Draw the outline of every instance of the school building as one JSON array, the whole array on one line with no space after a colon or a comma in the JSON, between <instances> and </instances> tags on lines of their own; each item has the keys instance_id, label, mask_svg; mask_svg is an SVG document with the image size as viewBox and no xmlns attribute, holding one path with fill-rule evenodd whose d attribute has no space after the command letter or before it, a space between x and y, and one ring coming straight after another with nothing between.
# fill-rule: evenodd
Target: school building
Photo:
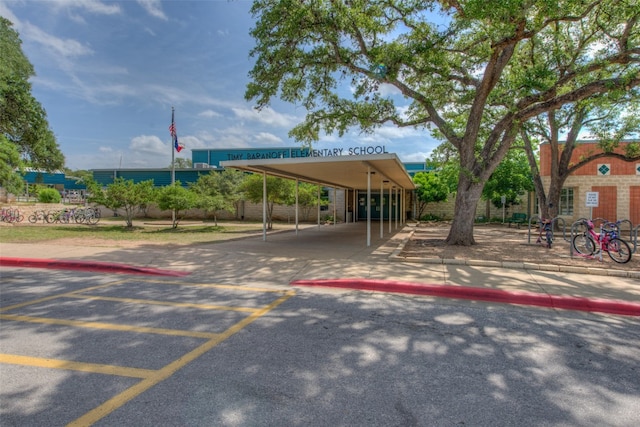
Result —
<instances>
[{"instance_id":1,"label":"school building","mask_svg":"<svg viewBox=\"0 0 640 427\"><path fill-rule=\"evenodd\" d=\"M371 201L371 219L413 218L417 216L417 204L409 179L418 172L427 171L425 162L400 162L394 153L388 153L384 146L313 149L294 147L229 149L192 149L192 168L175 170L175 180L186 186L211 171L231 167L256 173L264 173L318 184L323 187L323 197L329 200L329 204L318 211L305 211L304 222L326 217L334 217L339 221L356 221L367 219L367 196ZM604 218L610 220L627 219L635 225L640 224L640 161L628 162L614 157L605 157L588 163L573 172L564 184L558 214L569 224L581 217ZM171 169L92 169L94 180L106 186L119 177L136 182L152 180L157 187L171 184ZM25 185L38 183L62 190L75 190L82 192L83 186L62 173L47 173L29 170L25 176ZM262 206L246 202L240 204L238 213L221 213L220 218L235 218L258 219L262 218ZM540 147L540 172L544 187L548 189L551 172L551 146L543 143ZM425 212L447 219L453 217L454 199L453 194L448 202L428 204ZM583 157L600 151L595 142L586 141L577 143L571 162L575 164ZM525 197L522 205L512 207L511 212L521 212L531 216L538 212L537 199L533 193ZM499 217L503 214L500 209L481 202L477 209L477 216ZM284 220L293 218L295 207L276 206L273 219ZM635 141L625 141L615 150L623 154L625 145ZM395 181L388 176L392 174L397 174ZM375 166L372 161L385 160Z\"/></svg>"},{"instance_id":2,"label":"school building","mask_svg":"<svg viewBox=\"0 0 640 427\"><path fill-rule=\"evenodd\" d=\"M627 219L635 226L640 223L640 161L629 162L615 157L604 157L585 164L572 173L564 183L559 208L559 214L568 224L580 218L602 218L613 221ZM549 186L551 171L551 144L545 143L540 146L540 173L545 189ZM570 164L575 164L585 157L601 151L595 142L582 141L577 143L572 155ZM624 141L614 151L623 155L625 146L638 141ZM558 150L563 150L561 145Z\"/></svg>"}]
</instances>

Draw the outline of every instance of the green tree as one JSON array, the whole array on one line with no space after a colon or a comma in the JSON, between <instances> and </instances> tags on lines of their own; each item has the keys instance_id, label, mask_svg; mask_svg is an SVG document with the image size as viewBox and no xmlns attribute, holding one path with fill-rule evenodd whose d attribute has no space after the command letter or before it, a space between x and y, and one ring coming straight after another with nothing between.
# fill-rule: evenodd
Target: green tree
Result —
<instances>
[{"instance_id":1,"label":"green tree","mask_svg":"<svg viewBox=\"0 0 640 427\"><path fill-rule=\"evenodd\" d=\"M442 178L437 171L431 171L429 172L419 172L414 175L413 180L416 185L416 195L418 202L418 219L422 218L427 204L435 202L443 202L447 200L450 193L449 188L446 181L442 179Z\"/></svg>"},{"instance_id":2,"label":"green tree","mask_svg":"<svg viewBox=\"0 0 640 427\"><path fill-rule=\"evenodd\" d=\"M301 182L298 187L298 203L301 213L302 221L308 221L310 217L311 211L315 208L317 209L318 205L323 206L327 206L330 202L325 199L318 200L318 193L319 185Z\"/></svg>"},{"instance_id":3,"label":"green tree","mask_svg":"<svg viewBox=\"0 0 640 427\"><path fill-rule=\"evenodd\" d=\"M20 173L19 173L22 169L22 163L20 160L20 154L15 144L9 142L4 135L0 134L0 186L5 188L8 193L15 194L21 194L25 188L25 184Z\"/></svg>"},{"instance_id":4,"label":"green tree","mask_svg":"<svg viewBox=\"0 0 640 427\"><path fill-rule=\"evenodd\" d=\"M161 210L171 210L173 214L172 228L177 228L179 223L182 218L181 216L185 211L196 207L198 196L192 191L183 187L179 181L176 181L175 185L166 186L161 188L158 194L158 205Z\"/></svg>"},{"instance_id":5,"label":"green tree","mask_svg":"<svg viewBox=\"0 0 640 427\"><path fill-rule=\"evenodd\" d=\"M233 206L235 213L235 217L238 218L239 206L240 202L244 197L242 186L246 176L248 176L243 172L232 169L224 169L219 175L218 188L225 201Z\"/></svg>"},{"instance_id":6,"label":"green tree","mask_svg":"<svg viewBox=\"0 0 640 427\"><path fill-rule=\"evenodd\" d=\"M109 209L116 210L124 210L125 214L124 217L127 227L133 227L133 220L136 214L145 206L149 204L154 196L153 191L153 181L151 180L136 183L132 180L126 180L122 177L118 177L103 190L95 182L91 181L87 182L87 187L91 195L89 201L101 204Z\"/></svg>"},{"instance_id":7,"label":"green tree","mask_svg":"<svg viewBox=\"0 0 640 427\"><path fill-rule=\"evenodd\" d=\"M290 205L294 203L295 193L294 182L278 177L266 176L267 198L267 229L273 229L273 209L275 204L284 205ZM246 199L254 203L263 203L263 176L258 174L247 175L242 186Z\"/></svg>"},{"instance_id":8,"label":"green tree","mask_svg":"<svg viewBox=\"0 0 640 427\"><path fill-rule=\"evenodd\" d=\"M205 211L205 218L208 212L213 212L214 220L216 226L218 225L217 218L217 212L223 210L233 211L233 204L231 201L227 201L221 192L221 173L212 170L209 174L200 176L196 182L191 184L189 188L197 195L196 207Z\"/></svg>"},{"instance_id":9,"label":"green tree","mask_svg":"<svg viewBox=\"0 0 640 427\"><path fill-rule=\"evenodd\" d=\"M547 112L603 93L630 90L640 84L638 48L640 10L634 1L604 0L589 2L579 0L481 1L365 0L300 2L288 0L255 0L252 10L257 22L251 33L257 43L251 54L256 60L245 96L263 109L274 96L307 109L306 119L289 132L291 136L306 144L318 140L321 131L343 136L352 126L371 133L384 124L429 130L456 148L460 165L453 223L446 241L451 244L469 245L475 243L473 232L475 213L484 185L509 150L524 122ZM399 95L380 90L382 85L393 86Z\"/></svg>"},{"instance_id":10,"label":"green tree","mask_svg":"<svg viewBox=\"0 0 640 427\"><path fill-rule=\"evenodd\" d=\"M505 208L508 209L513 205L518 205L522 203L521 196L525 193L534 190L531 170L527 160L527 156L523 150L518 150L512 149L497 167L484 187L483 192L483 198L490 201L495 207L502 208L502 197L505 197Z\"/></svg>"},{"instance_id":11,"label":"green tree","mask_svg":"<svg viewBox=\"0 0 640 427\"><path fill-rule=\"evenodd\" d=\"M29 78L35 75L33 67L22 51L19 35L12 27L11 22L0 16L0 87L0 133L3 137L0 141L0 152L6 162L0 163L0 185L15 190L16 177L10 173L18 174L24 165L49 171L63 168L64 157L58 146L53 133L50 129L44 108L32 95ZM15 153L16 149L20 155L16 158Z\"/></svg>"},{"instance_id":12,"label":"green tree","mask_svg":"<svg viewBox=\"0 0 640 427\"><path fill-rule=\"evenodd\" d=\"M181 169L179 168L185 169L192 168L193 164L191 159L184 158L180 157L176 157L175 159L174 157L174 164L176 169ZM171 165L168 167L171 168Z\"/></svg>"}]
</instances>

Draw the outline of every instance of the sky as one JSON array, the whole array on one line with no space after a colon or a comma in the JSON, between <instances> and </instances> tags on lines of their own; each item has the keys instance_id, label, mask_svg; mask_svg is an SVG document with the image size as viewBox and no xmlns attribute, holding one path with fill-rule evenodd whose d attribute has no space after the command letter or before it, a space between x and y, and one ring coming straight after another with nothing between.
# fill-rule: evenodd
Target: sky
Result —
<instances>
[{"instance_id":1,"label":"sky","mask_svg":"<svg viewBox=\"0 0 640 427\"><path fill-rule=\"evenodd\" d=\"M175 123L179 140L186 148L174 157L191 159L191 149L266 148L300 146L298 142L288 136L289 130L304 119L306 111L301 107L273 99L270 107L259 112L244 97L253 63L250 53L256 42L249 34L255 22L250 12L252 2L248 0L174 0L170 1L150 0L109 1L91 0L0 0L0 15L10 20L19 34L23 51L35 69L36 75L31 79L33 95L45 108L50 126L64 155L68 169L163 168L171 165L172 145L168 128L171 123L171 110L175 108ZM402 162L422 162L439 143L424 132L390 125L381 128L372 135L365 135L355 128L345 136L325 135L313 147L320 149L347 148L361 146L384 146L387 152L396 153Z\"/></svg>"}]
</instances>

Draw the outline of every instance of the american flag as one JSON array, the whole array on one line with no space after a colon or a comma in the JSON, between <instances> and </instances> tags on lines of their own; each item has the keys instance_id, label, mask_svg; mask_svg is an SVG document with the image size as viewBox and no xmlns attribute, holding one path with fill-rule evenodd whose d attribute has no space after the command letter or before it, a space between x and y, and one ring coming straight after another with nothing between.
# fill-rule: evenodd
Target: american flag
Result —
<instances>
[{"instance_id":1,"label":"american flag","mask_svg":"<svg viewBox=\"0 0 640 427\"><path fill-rule=\"evenodd\" d=\"M169 129L173 142L174 146L177 152L179 152L185 147L184 144L179 143L178 140L175 123L174 120L174 114L172 110L172 122L170 126L169 125Z\"/></svg>"}]
</instances>

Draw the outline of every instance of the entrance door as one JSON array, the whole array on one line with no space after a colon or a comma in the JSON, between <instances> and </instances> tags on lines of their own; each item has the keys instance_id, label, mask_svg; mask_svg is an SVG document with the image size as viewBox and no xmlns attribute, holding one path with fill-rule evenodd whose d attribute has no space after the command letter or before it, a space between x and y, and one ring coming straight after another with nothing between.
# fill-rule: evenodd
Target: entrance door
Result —
<instances>
[{"instance_id":1,"label":"entrance door","mask_svg":"<svg viewBox=\"0 0 640 427\"><path fill-rule=\"evenodd\" d=\"M630 192L630 200L629 219L634 226L640 224L640 186L631 186L629 190Z\"/></svg>"},{"instance_id":2,"label":"entrance door","mask_svg":"<svg viewBox=\"0 0 640 427\"><path fill-rule=\"evenodd\" d=\"M617 219L617 186L593 186L591 191L599 193L598 198L598 207L593 208L593 218L602 218L606 220L615 222Z\"/></svg>"},{"instance_id":3,"label":"entrance door","mask_svg":"<svg viewBox=\"0 0 640 427\"><path fill-rule=\"evenodd\" d=\"M385 221L389 219L389 194L383 194L384 205L381 205L380 200L380 193L371 192L371 206L372 210L371 215L371 220L380 220L381 216L381 209L382 211L382 217ZM367 215L366 206L367 196L367 192L358 192L358 220L367 220Z\"/></svg>"}]
</instances>

